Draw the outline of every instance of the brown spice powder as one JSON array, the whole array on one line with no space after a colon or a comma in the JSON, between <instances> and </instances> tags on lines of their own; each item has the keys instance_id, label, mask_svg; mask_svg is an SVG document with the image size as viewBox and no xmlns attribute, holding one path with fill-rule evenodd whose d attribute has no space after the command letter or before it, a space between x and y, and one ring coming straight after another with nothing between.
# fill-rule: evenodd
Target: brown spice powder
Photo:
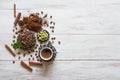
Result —
<instances>
[{"instance_id":1,"label":"brown spice powder","mask_svg":"<svg viewBox=\"0 0 120 80\"><path fill-rule=\"evenodd\" d=\"M31 14L27 17L23 17L23 19L18 22L18 24L22 30L26 28L32 31L37 32L42 29L42 18L37 15L38 14L33 13Z\"/></svg>"}]
</instances>

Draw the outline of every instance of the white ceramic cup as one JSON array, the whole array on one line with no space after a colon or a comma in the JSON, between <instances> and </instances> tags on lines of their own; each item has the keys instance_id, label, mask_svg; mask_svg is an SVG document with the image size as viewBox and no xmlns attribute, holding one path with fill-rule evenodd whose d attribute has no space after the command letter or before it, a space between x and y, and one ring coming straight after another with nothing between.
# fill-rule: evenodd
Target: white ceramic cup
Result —
<instances>
[{"instance_id":1,"label":"white ceramic cup","mask_svg":"<svg viewBox=\"0 0 120 80\"><path fill-rule=\"evenodd\" d=\"M53 51L48 47L44 47L46 48L42 48L40 52L40 55L39 55L41 59L45 61L50 61L48 60L52 59L53 55ZM42 56L45 54L45 55L49 54L44 52L47 51L48 51L50 56L46 58L47 57Z\"/></svg>"}]
</instances>

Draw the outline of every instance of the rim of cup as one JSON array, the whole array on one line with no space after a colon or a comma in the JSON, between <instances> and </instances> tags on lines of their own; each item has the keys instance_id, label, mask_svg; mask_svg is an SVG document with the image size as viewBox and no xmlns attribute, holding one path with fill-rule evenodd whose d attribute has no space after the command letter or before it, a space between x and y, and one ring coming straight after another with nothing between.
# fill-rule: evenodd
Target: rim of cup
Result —
<instances>
[{"instance_id":1,"label":"rim of cup","mask_svg":"<svg viewBox=\"0 0 120 80\"><path fill-rule=\"evenodd\" d=\"M43 47L40 51L40 55L39 56L44 60L49 60L53 57L53 53L52 49L48 48L50 47L45 47L44 49ZM42 51L45 49L49 49L51 52L51 56L48 58L44 58L42 55Z\"/></svg>"}]
</instances>

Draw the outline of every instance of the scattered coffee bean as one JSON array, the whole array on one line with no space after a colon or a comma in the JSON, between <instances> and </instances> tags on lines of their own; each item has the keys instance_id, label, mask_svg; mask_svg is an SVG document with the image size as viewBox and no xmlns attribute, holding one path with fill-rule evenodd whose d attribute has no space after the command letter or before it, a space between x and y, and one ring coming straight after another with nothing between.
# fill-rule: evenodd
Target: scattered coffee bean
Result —
<instances>
[{"instance_id":1,"label":"scattered coffee bean","mask_svg":"<svg viewBox=\"0 0 120 80\"><path fill-rule=\"evenodd\" d=\"M14 38L16 38L15 34L13 37Z\"/></svg>"},{"instance_id":2,"label":"scattered coffee bean","mask_svg":"<svg viewBox=\"0 0 120 80\"><path fill-rule=\"evenodd\" d=\"M36 15L39 15L39 13L36 13Z\"/></svg>"},{"instance_id":3,"label":"scattered coffee bean","mask_svg":"<svg viewBox=\"0 0 120 80\"><path fill-rule=\"evenodd\" d=\"M54 37L54 41L56 38L57 37Z\"/></svg>"},{"instance_id":4,"label":"scattered coffee bean","mask_svg":"<svg viewBox=\"0 0 120 80\"><path fill-rule=\"evenodd\" d=\"M52 44L50 40L48 43L50 46Z\"/></svg>"},{"instance_id":5,"label":"scattered coffee bean","mask_svg":"<svg viewBox=\"0 0 120 80\"><path fill-rule=\"evenodd\" d=\"M54 23L52 22L51 20L50 24Z\"/></svg>"},{"instance_id":6,"label":"scattered coffee bean","mask_svg":"<svg viewBox=\"0 0 120 80\"><path fill-rule=\"evenodd\" d=\"M39 46L42 47L42 45Z\"/></svg>"},{"instance_id":7,"label":"scattered coffee bean","mask_svg":"<svg viewBox=\"0 0 120 80\"><path fill-rule=\"evenodd\" d=\"M18 59L20 60L21 58L19 55Z\"/></svg>"},{"instance_id":8,"label":"scattered coffee bean","mask_svg":"<svg viewBox=\"0 0 120 80\"><path fill-rule=\"evenodd\" d=\"M51 28L54 29L54 26Z\"/></svg>"},{"instance_id":9,"label":"scattered coffee bean","mask_svg":"<svg viewBox=\"0 0 120 80\"><path fill-rule=\"evenodd\" d=\"M12 42L11 45L12 46L13 46Z\"/></svg>"},{"instance_id":10,"label":"scattered coffee bean","mask_svg":"<svg viewBox=\"0 0 120 80\"><path fill-rule=\"evenodd\" d=\"M40 61L38 58L37 61Z\"/></svg>"},{"instance_id":11,"label":"scattered coffee bean","mask_svg":"<svg viewBox=\"0 0 120 80\"><path fill-rule=\"evenodd\" d=\"M13 61L13 64L15 64L15 61Z\"/></svg>"},{"instance_id":12,"label":"scattered coffee bean","mask_svg":"<svg viewBox=\"0 0 120 80\"><path fill-rule=\"evenodd\" d=\"M51 38L51 40L54 40L54 38Z\"/></svg>"},{"instance_id":13,"label":"scattered coffee bean","mask_svg":"<svg viewBox=\"0 0 120 80\"><path fill-rule=\"evenodd\" d=\"M27 54L23 54L23 57L27 56L25 55Z\"/></svg>"},{"instance_id":14,"label":"scattered coffee bean","mask_svg":"<svg viewBox=\"0 0 120 80\"><path fill-rule=\"evenodd\" d=\"M58 42L59 46L61 43L59 40Z\"/></svg>"},{"instance_id":15,"label":"scattered coffee bean","mask_svg":"<svg viewBox=\"0 0 120 80\"><path fill-rule=\"evenodd\" d=\"M38 47L38 44L35 45Z\"/></svg>"},{"instance_id":16,"label":"scattered coffee bean","mask_svg":"<svg viewBox=\"0 0 120 80\"><path fill-rule=\"evenodd\" d=\"M55 22L52 24L55 25Z\"/></svg>"},{"instance_id":17,"label":"scattered coffee bean","mask_svg":"<svg viewBox=\"0 0 120 80\"><path fill-rule=\"evenodd\" d=\"M43 14L43 11L41 11L41 14Z\"/></svg>"},{"instance_id":18,"label":"scattered coffee bean","mask_svg":"<svg viewBox=\"0 0 120 80\"><path fill-rule=\"evenodd\" d=\"M32 57L32 55L29 56Z\"/></svg>"},{"instance_id":19,"label":"scattered coffee bean","mask_svg":"<svg viewBox=\"0 0 120 80\"><path fill-rule=\"evenodd\" d=\"M37 46L34 48L37 49Z\"/></svg>"},{"instance_id":20,"label":"scattered coffee bean","mask_svg":"<svg viewBox=\"0 0 120 80\"><path fill-rule=\"evenodd\" d=\"M17 30L17 26L15 29Z\"/></svg>"},{"instance_id":21,"label":"scattered coffee bean","mask_svg":"<svg viewBox=\"0 0 120 80\"><path fill-rule=\"evenodd\" d=\"M32 52L29 50L28 53L29 54Z\"/></svg>"},{"instance_id":22,"label":"scattered coffee bean","mask_svg":"<svg viewBox=\"0 0 120 80\"><path fill-rule=\"evenodd\" d=\"M34 52L34 50L31 51Z\"/></svg>"},{"instance_id":23,"label":"scattered coffee bean","mask_svg":"<svg viewBox=\"0 0 120 80\"><path fill-rule=\"evenodd\" d=\"M13 40L13 44L15 41L16 40Z\"/></svg>"},{"instance_id":24,"label":"scattered coffee bean","mask_svg":"<svg viewBox=\"0 0 120 80\"><path fill-rule=\"evenodd\" d=\"M15 31L13 28L13 33Z\"/></svg>"},{"instance_id":25,"label":"scattered coffee bean","mask_svg":"<svg viewBox=\"0 0 120 80\"><path fill-rule=\"evenodd\" d=\"M28 58L29 61L32 59Z\"/></svg>"},{"instance_id":26,"label":"scattered coffee bean","mask_svg":"<svg viewBox=\"0 0 120 80\"><path fill-rule=\"evenodd\" d=\"M15 32L16 36L18 33L19 32Z\"/></svg>"},{"instance_id":27,"label":"scattered coffee bean","mask_svg":"<svg viewBox=\"0 0 120 80\"><path fill-rule=\"evenodd\" d=\"M36 49L36 54L38 52Z\"/></svg>"},{"instance_id":28,"label":"scattered coffee bean","mask_svg":"<svg viewBox=\"0 0 120 80\"><path fill-rule=\"evenodd\" d=\"M35 53L35 56L37 56L37 53Z\"/></svg>"},{"instance_id":29,"label":"scattered coffee bean","mask_svg":"<svg viewBox=\"0 0 120 80\"><path fill-rule=\"evenodd\" d=\"M55 41L52 41L52 45L54 42Z\"/></svg>"},{"instance_id":30,"label":"scattered coffee bean","mask_svg":"<svg viewBox=\"0 0 120 80\"><path fill-rule=\"evenodd\" d=\"M54 33L54 30L52 30L52 33Z\"/></svg>"},{"instance_id":31,"label":"scattered coffee bean","mask_svg":"<svg viewBox=\"0 0 120 80\"><path fill-rule=\"evenodd\" d=\"M38 58L38 56L35 57Z\"/></svg>"},{"instance_id":32,"label":"scattered coffee bean","mask_svg":"<svg viewBox=\"0 0 120 80\"><path fill-rule=\"evenodd\" d=\"M49 17L52 18L52 16Z\"/></svg>"},{"instance_id":33,"label":"scattered coffee bean","mask_svg":"<svg viewBox=\"0 0 120 80\"><path fill-rule=\"evenodd\" d=\"M31 59L34 60L34 57Z\"/></svg>"},{"instance_id":34,"label":"scattered coffee bean","mask_svg":"<svg viewBox=\"0 0 120 80\"><path fill-rule=\"evenodd\" d=\"M18 52L18 55L20 55L20 52Z\"/></svg>"}]
</instances>

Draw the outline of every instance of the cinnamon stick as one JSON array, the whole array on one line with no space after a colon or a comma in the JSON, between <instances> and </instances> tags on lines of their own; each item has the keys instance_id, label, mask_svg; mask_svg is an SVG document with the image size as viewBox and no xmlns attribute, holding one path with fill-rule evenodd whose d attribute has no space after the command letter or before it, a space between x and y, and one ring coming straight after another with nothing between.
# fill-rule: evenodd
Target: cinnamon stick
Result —
<instances>
[{"instance_id":1,"label":"cinnamon stick","mask_svg":"<svg viewBox=\"0 0 120 80\"><path fill-rule=\"evenodd\" d=\"M14 4L14 17L16 17L16 4Z\"/></svg>"},{"instance_id":2,"label":"cinnamon stick","mask_svg":"<svg viewBox=\"0 0 120 80\"><path fill-rule=\"evenodd\" d=\"M6 49L15 57L16 55L12 50L6 43L5 45Z\"/></svg>"},{"instance_id":3,"label":"cinnamon stick","mask_svg":"<svg viewBox=\"0 0 120 80\"><path fill-rule=\"evenodd\" d=\"M29 61L29 64L32 65L42 65L42 62L34 61Z\"/></svg>"},{"instance_id":4,"label":"cinnamon stick","mask_svg":"<svg viewBox=\"0 0 120 80\"><path fill-rule=\"evenodd\" d=\"M17 15L17 17L16 17L14 22L14 26L16 26L20 19L21 15L20 11Z\"/></svg>"},{"instance_id":5,"label":"cinnamon stick","mask_svg":"<svg viewBox=\"0 0 120 80\"><path fill-rule=\"evenodd\" d=\"M33 69L23 61L21 61L21 65L28 70L32 72Z\"/></svg>"}]
</instances>

